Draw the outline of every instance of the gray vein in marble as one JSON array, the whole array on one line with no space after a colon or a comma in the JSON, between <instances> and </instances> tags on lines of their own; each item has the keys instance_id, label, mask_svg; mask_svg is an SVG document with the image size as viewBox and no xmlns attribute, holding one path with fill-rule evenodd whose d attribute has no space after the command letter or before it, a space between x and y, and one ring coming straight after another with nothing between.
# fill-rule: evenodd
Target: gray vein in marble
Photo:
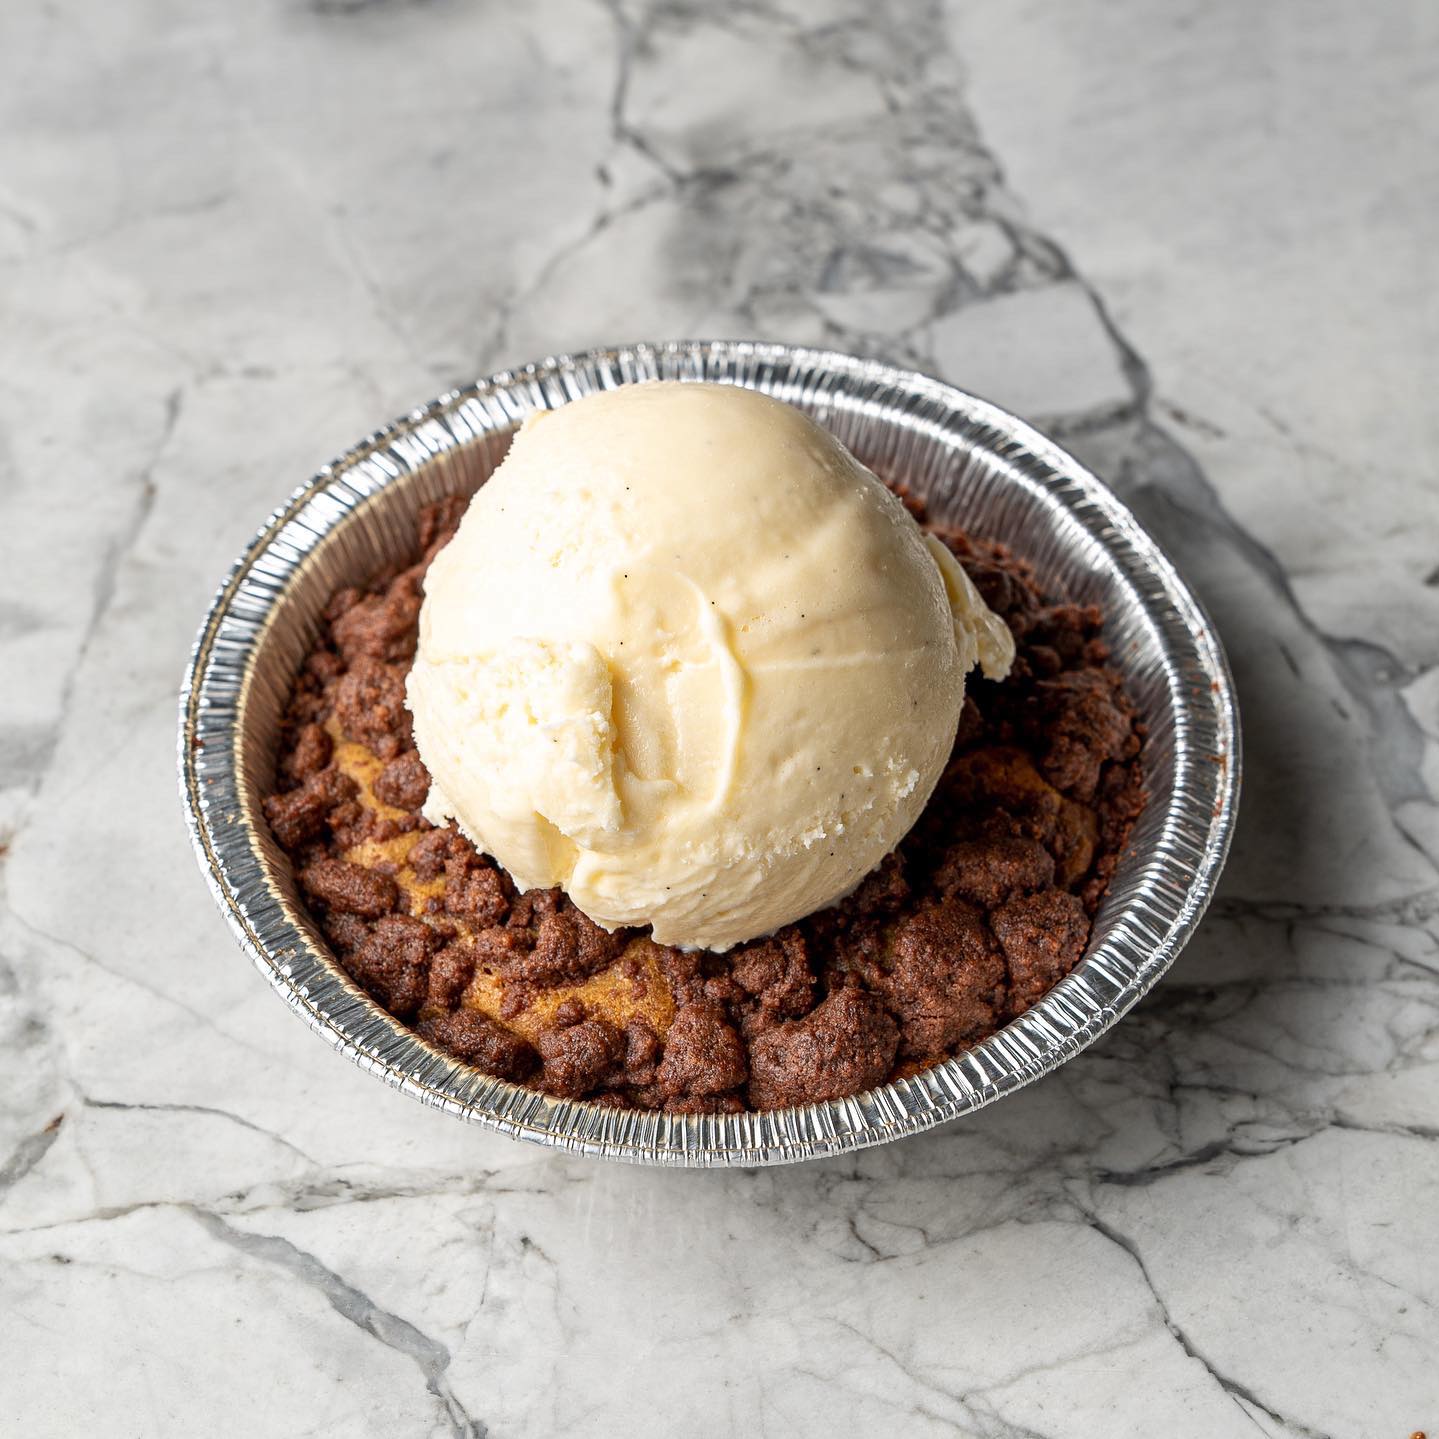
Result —
<instances>
[{"instance_id":1,"label":"gray vein in marble","mask_svg":"<svg viewBox=\"0 0 1439 1439\"><path fill-rule=\"evenodd\" d=\"M483 1423L469 1415L453 1391L446 1374L451 1362L450 1352L407 1321L387 1311L316 1258L284 1238L236 1228L214 1214L194 1207L189 1213L211 1237L253 1259L277 1267L299 1282L320 1292L337 1313L383 1345L412 1359L425 1379L427 1391L438 1400L451 1433L458 1439L486 1439L488 1431Z\"/></svg>"},{"instance_id":2,"label":"gray vein in marble","mask_svg":"<svg viewBox=\"0 0 1439 1439\"><path fill-rule=\"evenodd\" d=\"M127 985L134 986L162 1002L179 1010L200 1026L212 1029L218 1029L215 1015L193 1005L180 995L154 985L139 975L114 968L104 963L97 955L73 942L39 927L27 919L11 901L8 908L8 918L33 939L55 947L84 964L102 972Z\"/></svg>"},{"instance_id":3,"label":"gray vein in marble","mask_svg":"<svg viewBox=\"0 0 1439 1439\"><path fill-rule=\"evenodd\" d=\"M1216 531L1218 542L1244 556L1274 594L1325 649L1337 675L1357 709L1368 716L1388 741L1378 755L1383 762L1378 774L1387 801L1392 807L1408 799L1434 800L1419 770L1425 743L1423 733L1396 693L1398 686L1426 672L1429 666L1410 666L1372 641L1326 634L1305 612L1277 555L1237 521L1193 457L1154 417L1156 387L1148 366L1118 327L1099 294L1078 274L1069 256L1052 240L1032 234L1028 238L1053 250L1060 273L1082 286L1113 345L1133 393L1133 413L1139 420L1139 449L1152 451L1127 478L1147 486L1159 483L1164 503L1177 507L1186 523L1199 529ZM1193 532L1176 549L1182 556L1194 548ZM1119 412L1105 424L1129 417ZM1292 656L1285 655L1292 669L1298 668ZM1204 423L1186 415L1189 424Z\"/></svg>"},{"instance_id":4,"label":"gray vein in marble","mask_svg":"<svg viewBox=\"0 0 1439 1439\"><path fill-rule=\"evenodd\" d=\"M257 1124L229 1110L214 1106L172 1103L144 1103L99 1099L83 1094L80 1101L87 1109L128 1112L175 1113L197 1114L218 1118L245 1128L270 1140L311 1165L315 1163L313 1157L276 1132Z\"/></svg>"},{"instance_id":5,"label":"gray vein in marble","mask_svg":"<svg viewBox=\"0 0 1439 1439\"><path fill-rule=\"evenodd\" d=\"M436 0L305 0L307 7L317 15L324 17L343 18L377 10L402 11L432 4Z\"/></svg>"},{"instance_id":6,"label":"gray vein in marble","mask_svg":"<svg viewBox=\"0 0 1439 1439\"><path fill-rule=\"evenodd\" d=\"M1175 1321L1166 1302L1155 1286L1139 1247L1129 1238L1094 1214L1088 1214L1086 1219L1090 1227L1129 1256L1153 1298L1163 1324L1186 1355L1197 1362L1261 1433L1270 1433L1257 1420L1251 1411L1256 1410L1288 1433L1300 1435L1304 1439L1326 1439L1323 1434L1307 1425L1286 1417L1259 1398L1253 1391L1218 1370Z\"/></svg>"},{"instance_id":7,"label":"gray vein in marble","mask_svg":"<svg viewBox=\"0 0 1439 1439\"><path fill-rule=\"evenodd\" d=\"M601 5L613 22L616 34L616 57L613 86L609 104L609 121L612 138L619 145L627 147L658 171L673 186L678 186L683 176L652 149L640 132L633 127L626 117L626 105L634 55L641 38L626 14L621 0L600 0Z\"/></svg>"},{"instance_id":8,"label":"gray vein in marble","mask_svg":"<svg viewBox=\"0 0 1439 1439\"><path fill-rule=\"evenodd\" d=\"M41 1162L58 1137L60 1128L64 1120L64 1115L60 1114L51 1119L42 1129L22 1139L0 1169L0 1195L26 1176Z\"/></svg>"},{"instance_id":9,"label":"gray vein in marble","mask_svg":"<svg viewBox=\"0 0 1439 1439\"><path fill-rule=\"evenodd\" d=\"M105 550L97 568L89 617L74 652L74 658L62 685L58 715L44 752L33 757L33 781L38 786L49 766L53 749L68 716L75 680L114 598L119 570L136 542L153 510L156 493L154 473L164 455L178 424L183 405L184 391L176 387L165 397L161 430L150 459L134 478L136 496L129 516ZM14 778L0 772L0 787Z\"/></svg>"}]
</instances>

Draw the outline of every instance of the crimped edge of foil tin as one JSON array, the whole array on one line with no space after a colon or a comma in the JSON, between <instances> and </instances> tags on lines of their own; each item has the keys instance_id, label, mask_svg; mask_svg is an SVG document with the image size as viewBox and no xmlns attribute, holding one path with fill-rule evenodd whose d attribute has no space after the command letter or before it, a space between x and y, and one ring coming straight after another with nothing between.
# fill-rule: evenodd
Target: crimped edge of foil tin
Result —
<instances>
[{"instance_id":1,"label":"crimped edge of foil tin","mask_svg":"<svg viewBox=\"0 0 1439 1439\"><path fill-rule=\"evenodd\" d=\"M550 358L452 391L366 438L301 485L257 533L218 589L196 637L179 698L178 768L188 829L200 869L235 938L291 1009L348 1058L420 1101L510 1136L573 1152L659 1165L754 1167L851 1151L924 1131L983 1106L1055 1069L1107 1030L1153 986L1188 940L1211 897L1234 831L1241 770L1238 716L1228 664L1209 617L1165 556L1106 485L1048 438L998 407L942 382L883 363L819 349L749 341L675 341L604 348ZM1076 969L1026 1013L978 1046L914 1076L844 1099L739 1115L676 1115L560 1100L479 1073L426 1044L362 993L329 956L260 836L265 824L242 763L246 699L270 623L310 551L335 527L356 522L367 498L449 450L512 429L533 409L561 404L595 388L658 378L705 379L745 384L809 406L831 394L855 410L929 434L941 431L1064 509L1121 578L1126 598L1156 635L1172 700L1173 777L1164 811L1125 896L1105 899L1102 934ZM312 503L319 496L330 503L317 524Z\"/></svg>"}]
</instances>

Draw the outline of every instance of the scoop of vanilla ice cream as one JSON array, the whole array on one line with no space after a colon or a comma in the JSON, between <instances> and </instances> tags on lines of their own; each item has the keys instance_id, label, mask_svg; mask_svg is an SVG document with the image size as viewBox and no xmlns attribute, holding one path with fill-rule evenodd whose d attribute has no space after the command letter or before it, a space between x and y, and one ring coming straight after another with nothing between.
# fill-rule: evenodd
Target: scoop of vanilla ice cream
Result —
<instances>
[{"instance_id":1,"label":"scoop of vanilla ice cream","mask_svg":"<svg viewBox=\"0 0 1439 1439\"><path fill-rule=\"evenodd\" d=\"M1008 672L1014 641L945 548L924 535L900 502L832 437L793 407L744 388L696 383L642 383L591 396L530 418L427 575L418 654L407 686L417 745L434 782L426 814L437 823L450 817L523 888L561 886L589 917L607 927L651 925L657 942L719 950L774 930L843 896L898 843L922 811L952 748L968 669L978 660L993 678Z\"/></svg>"}]
</instances>

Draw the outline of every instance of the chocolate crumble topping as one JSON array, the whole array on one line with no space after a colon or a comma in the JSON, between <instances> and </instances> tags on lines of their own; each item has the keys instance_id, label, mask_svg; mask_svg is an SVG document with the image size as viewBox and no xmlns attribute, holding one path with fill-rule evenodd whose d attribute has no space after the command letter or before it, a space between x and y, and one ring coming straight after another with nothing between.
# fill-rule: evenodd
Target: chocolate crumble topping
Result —
<instances>
[{"instance_id":1,"label":"chocolate crumble topping","mask_svg":"<svg viewBox=\"0 0 1439 1439\"><path fill-rule=\"evenodd\" d=\"M1145 799L1139 757L1143 732L1102 639L1100 611L1041 594L1027 565L1000 546L931 524L1017 639L1013 673L1001 684L971 676L951 760L923 816L899 847L843 902L720 956L658 946L642 931L605 932L558 891L519 893L507 875L451 826L436 829L420 815L431 783L412 740L403 691L415 650L425 568L455 530L466 504L457 496L423 509L413 566L335 593L325 611L321 636L296 678L265 813L337 958L359 986L427 1041L476 1069L565 1098L694 1114L763 1109L842 1097L921 1069L978 1042L1033 1005L1083 958L1093 917ZM923 505L902 496L923 523Z\"/></svg>"}]
</instances>

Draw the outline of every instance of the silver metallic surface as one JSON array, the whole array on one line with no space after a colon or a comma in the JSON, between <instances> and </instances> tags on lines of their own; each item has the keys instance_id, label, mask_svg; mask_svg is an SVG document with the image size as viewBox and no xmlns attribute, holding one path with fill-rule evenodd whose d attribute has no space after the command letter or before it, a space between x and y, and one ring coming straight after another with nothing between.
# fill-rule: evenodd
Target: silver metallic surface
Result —
<instances>
[{"instance_id":1,"label":"silver metallic surface","mask_svg":"<svg viewBox=\"0 0 1439 1439\"><path fill-rule=\"evenodd\" d=\"M553 359L453 392L368 438L306 483L263 527L220 588L196 640L180 701L179 782L201 871L240 943L288 1004L337 1049L416 1098L511 1135L566 1149L647 1163L756 1166L852 1150L925 1130L987 1103L1057 1067L1123 1016L1173 962L1210 899L1233 830L1240 770L1238 721L1227 664L1206 615L1162 554L1106 486L1051 442L1005 412L943 383L878 363L817 350L747 342L678 342L595 351ZM1042 587L1105 610L1105 634L1148 729L1144 759L1150 799L1110 885L1082 964L1029 1012L980 1045L917 1076L851 1098L763 1114L679 1116L562 1101L480 1074L426 1045L361 992L336 964L297 896L291 868L259 812L272 776L278 726L296 669L317 633L319 611L332 591L409 554L419 506L446 493L474 491L492 471L524 416L598 389L653 378L724 380L767 391L815 415L865 463L925 497L933 516L1007 543L1034 566Z\"/></svg>"}]
</instances>

